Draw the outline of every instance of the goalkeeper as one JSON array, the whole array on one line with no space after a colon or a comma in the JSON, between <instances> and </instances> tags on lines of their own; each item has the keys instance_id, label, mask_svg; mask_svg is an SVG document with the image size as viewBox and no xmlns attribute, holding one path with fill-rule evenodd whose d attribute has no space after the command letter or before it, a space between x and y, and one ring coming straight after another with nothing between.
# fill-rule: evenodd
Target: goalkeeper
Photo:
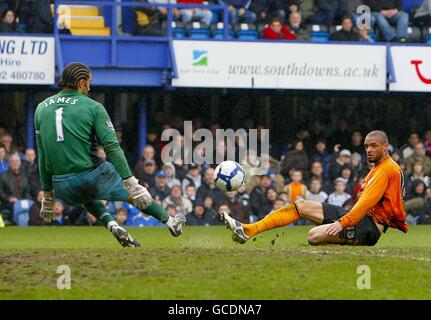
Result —
<instances>
[{"instance_id":1,"label":"goalkeeper","mask_svg":"<svg viewBox=\"0 0 431 320\"><path fill-rule=\"evenodd\" d=\"M153 200L146 188L138 184L138 180L133 176L118 142L114 128L106 111L102 105L88 97L92 76L89 67L81 63L71 63L65 67L58 85L63 89L59 93L46 99L38 105L35 114L35 122L36 138L39 156L39 168L44 194L41 210L41 216L47 223L53 219L53 209L56 196L73 205L81 205L105 225L123 247L136 247L141 245L128 232L117 224L114 219L107 211L101 200L116 201L127 201L145 213L165 223L173 236L179 236L185 224L185 217L178 213L174 217L169 216L165 210ZM97 147L99 143L103 145L104 149L112 163L107 162L97 156Z\"/></svg>"}]
</instances>

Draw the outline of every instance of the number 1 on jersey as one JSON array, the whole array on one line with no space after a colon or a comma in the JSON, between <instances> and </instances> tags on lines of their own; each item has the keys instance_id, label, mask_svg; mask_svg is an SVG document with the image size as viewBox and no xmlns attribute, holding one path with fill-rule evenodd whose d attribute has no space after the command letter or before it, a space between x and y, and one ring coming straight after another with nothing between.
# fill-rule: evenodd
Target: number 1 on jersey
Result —
<instances>
[{"instance_id":1,"label":"number 1 on jersey","mask_svg":"<svg viewBox=\"0 0 431 320\"><path fill-rule=\"evenodd\" d=\"M62 141L64 141L64 139L62 123L63 107L61 107L55 111L56 115L55 120L56 118L56 124L57 142Z\"/></svg>"}]
</instances>

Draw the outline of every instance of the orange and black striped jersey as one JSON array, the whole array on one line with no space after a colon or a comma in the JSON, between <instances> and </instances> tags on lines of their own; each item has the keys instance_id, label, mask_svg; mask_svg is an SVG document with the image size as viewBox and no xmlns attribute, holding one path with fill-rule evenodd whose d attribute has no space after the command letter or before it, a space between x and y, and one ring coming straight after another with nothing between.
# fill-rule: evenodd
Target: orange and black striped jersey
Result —
<instances>
[{"instance_id":1,"label":"orange and black striped jersey","mask_svg":"<svg viewBox=\"0 0 431 320\"><path fill-rule=\"evenodd\" d=\"M399 229L404 232L408 232L408 227L405 220L406 216L404 208L405 186L404 176L402 171L398 164L390 157L374 167L365 178L362 185L360 198L351 210L339 220L344 229L357 224L367 215L371 216L374 221L380 224Z\"/></svg>"}]
</instances>

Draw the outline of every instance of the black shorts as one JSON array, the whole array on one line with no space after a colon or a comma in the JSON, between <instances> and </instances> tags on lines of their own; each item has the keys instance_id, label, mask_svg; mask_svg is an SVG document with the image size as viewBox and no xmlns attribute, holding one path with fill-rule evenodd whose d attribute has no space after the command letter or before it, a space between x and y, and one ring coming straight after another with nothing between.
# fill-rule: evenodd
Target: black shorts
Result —
<instances>
[{"instance_id":1,"label":"black shorts","mask_svg":"<svg viewBox=\"0 0 431 320\"><path fill-rule=\"evenodd\" d=\"M344 229L339 233L340 239L353 240L354 244L371 246L375 245L378 241L381 235L380 231L375 223L371 217L367 215L367 216L360 221L357 225ZM341 207L325 203L322 203L323 209L323 213L324 219L322 224L332 223L338 220L348 212Z\"/></svg>"}]
</instances>

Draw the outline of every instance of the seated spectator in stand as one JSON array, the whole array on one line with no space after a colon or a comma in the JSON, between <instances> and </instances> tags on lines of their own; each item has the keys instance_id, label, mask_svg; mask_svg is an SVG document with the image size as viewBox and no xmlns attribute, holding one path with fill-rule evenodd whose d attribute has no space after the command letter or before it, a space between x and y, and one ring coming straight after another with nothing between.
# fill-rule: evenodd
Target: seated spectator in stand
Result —
<instances>
[{"instance_id":1,"label":"seated spectator in stand","mask_svg":"<svg viewBox=\"0 0 431 320\"><path fill-rule=\"evenodd\" d=\"M420 221L422 215L423 215L426 203L426 188L425 183L421 180L415 180L407 192L404 206L407 214L406 221L410 224L416 225Z\"/></svg>"},{"instance_id":2,"label":"seated spectator in stand","mask_svg":"<svg viewBox=\"0 0 431 320\"><path fill-rule=\"evenodd\" d=\"M272 211L274 206L274 202L277 200L278 196L278 194L275 188L270 187L270 188L267 189L265 194L266 200L263 206L263 214L265 215Z\"/></svg>"},{"instance_id":3,"label":"seated spectator in stand","mask_svg":"<svg viewBox=\"0 0 431 320\"><path fill-rule=\"evenodd\" d=\"M300 140L296 140L293 144L293 150L288 151L284 157L281 163L281 174L286 177L290 174L290 169L298 169L304 172L309 169L309 159L307 154L304 148L304 143Z\"/></svg>"},{"instance_id":4,"label":"seated spectator in stand","mask_svg":"<svg viewBox=\"0 0 431 320\"><path fill-rule=\"evenodd\" d=\"M135 29L134 34L140 36L166 36L166 29L162 29L161 21L163 16L161 11L159 9L152 7L135 7L134 10L136 17L136 25ZM153 2L149 1L143 0L139 2Z\"/></svg>"},{"instance_id":5,"label":"seated spectator in stand","mask_svg":"<svg viewBox=\"0 0 431 320\"><path fill-rule=\"evenodd\" d=\"M225 196L224 192L218 188L215 184L214 177L214 168L210 167L206 169L204 176L204 180L202 184L197 191L196 196L197 200L202 202L205 197L209 196L213 198L216 206L224 200Z\"/></svg>"},{"instance_id":6,"label":"seated spectator in stand","mask_svg":"<svg viewBox=\"0 0 431 320\"><path fill-rule=\"evenodd\" d=\"M364 176L366 172L366 169L362 160L363 158L361 155L355 152L355 153L352 154L351 161L352 176L354 181L358 181L359 177Z\"/></svg>"},{"instance_id":7,"label":"seated spectator in stand","mask_svg":"<svg viewBox=\"0 0 431 320\"><path fill-rule=\"evenodd\" d=\"M0 143L4 145L6 150L6 159L8 159L10 155L11 155L16 152L17 152L17 148L16 147L13 143L13 136L8 133L7 133L0 137Z\"/></svg>"},{"instance_id":8,"label":"seated spectator in stand","mask_svg":"<svg viewBox=\"0 0 431 320\"><path fill-rule=\"evenodd\" d=\"M41 189L37 194L36 200L30 208L29 213L29 226L43 226L45 225L45 221L40 217L41 203L43 199L44 195L43 191Z\"/></svg>"},{"instance_id":9,"label":"seated spectator in stand","mask_svg":"<svg viewBox=\"0 0 431 320\"><path fill-rule=\"evenodd\" d=\"M430 185L430 177L425 175L423 166L422 162L419 161L414 163L413 167L413 171L407 176L406 187L409 188L413 181L420 180L424 182L427 187L431 186Z\"/></svg>"},{"instance_id":10,"label":"seated spectator in stand","mask_svg":"<svg viewBox=\"0 0 431 320\"><path fill-rule=\"evenodd\" d=\"M280 19L281 18L273 18L269 26L266 27L262 32L262 37L263 39L284 40L296 40L296 36L289 29L287 25L283 25Z\"/></svg>"},{"instance_id":11,"label":"seated spectator in stand","mask_svg":"<svg viewBox=\"0 0 431 320\"><path fill-rule=\"evenodd\" d=\"M187 217L187 225L192 226L210 226L219 224L219 219L220 221L218 214L214 210L210 211L207 210L204 206L202 202L198 201L194 204L192 213L188 214Z\"/></svg>"},{"instance_id":12,"label":"seated spectator in stand","mask_svg":"<svg viewBox=\"0 0 431 320\"><path fill-rule=\"evenodd\" d=\"M6 158L6 154L7 155L5 146L1 143L0 144L0 175L4 172L8 170L8 162Z\"/></svg>"},{"instance_id":13,"label":"seated spectator in stand","mask_svg":"<svg viewBox=\"0 0 431 320\"><path fill-rule=\"evenodd\" d=\"M167 178L167 184L170 189L174 184L180 185L182 185L181 184L180 180L176 178L176 170L174 165L170 163L168 163L163 166L163 170L167 173L168 177Z\"/></svg>"},{"instance_id":14,"label":"seated spectator in stand","mask_svg":"<svg viewBox=\"0 0 431 320\"><path fill-rule=\"evenodd\" d=\"M335 191L329 195L327 203L341 207L343 206L344 202L350 199L352 197L347 193L345 192L346 188L346 183L344 178L337 178L334 183L335 189Z\"/></svg>"},{"instance_id":15,"label":"seated spectator in stand","mask_svg":"<svg viewBox=\"0 0 431 320\"><path fill-rule=\"evenodd\" d=\"M30 192L33 198L36 196L37 191L41 189L41 184L40 180L38 167L38 163L36 159L36 154L35 150L31 148L27 148L25 151L24 158L24 162L23 160L22 167L24 172L29 181L30 187Z\"/></svg>"},{"instance_id":16,"label":"seated spectator in stand","mask_svg":"<svg viewBox=\"0 0 431 320\"><path fill-rule=\"evenodd\" d=\"M167 208L167 206L171 205L175 206L177 212L179 212L186 216L189 213L193 210L193 206L191 201L184 196L183 196L181 187L176 185L174 185L171 189L170 195L163 202L163 207Z\"/></svg>"},{"instance_id":17,"label":"seated spectator in stand","mask_svg":"<svg viewBox=\"0 0 431 320\"><path fill-rule=\"evenodd\" d=\"M431 188L427 188L426 193L426 199L425 204L424 213L422 217L421 222L423 224L431 224Z\"/></svg>"},{"instance_id":18,"label":"seated spectator in stand","mask_svg":"<svg viewBox=\"0 0 431 320\"><path fill-rule=\"evenodd\" d=\"M50 0L23 0L18 2L17 9L17 13L21 23L23 23L27 25L26 32L29 33L53 33L54 18L51 14Z\"/></svg>"},{"instance_id":19,"label":"seated spectator in stand","mask_svg":"<svg viewBox=\"0 0 431 320\"><path fill-rule=\"evenodd\" d=\"M279 197L274 201L273 206L271 212L282 208L286 206L286 202L281 198Z\"/></svg>"},{"instance_id":20,"label":"seated spectator in stand","mask_svg":"<svg viewBox=\"0 0 431 320\"><path fill-rule=\"evenodd\" d=\"M155 150L153 146L146 144L143 148L141 154L141 156L134 168L135 175L139 176L143 173L146 160L150 160L154 161L155 164L157 164L156 159Z\"/></svg>"},{"instance_id":21,"label":"seated spectator in stand","mask_svg":"<svg viewBox=\"0 0 431 320\"><path fill-rule=\"evenodd\" d=\"M248 9L249 8L253 0L218 0L219 4L228 6L229 23L234 26L238 23L245 23L252 24L256 22L257 18L256 13Z\"/></svg>"},{"instance_id":22,"label":"seated spectator in stand","mask_svg":"<svg viewBox=\"0 0 431 320\"><path fill-rule=\"evenodd\" d=\"M54 218L50 224L49 222L49 225L58 226L60 226L64 224L64 206L62 202L58 200L56 200L55 203L53 210L54 216Z\"/></svg>"},{"instance_id":23,"label":"seated spectator in stand","mask_svg":"<svg viewBox=\"0 0 431 320\"><path fill-rule=\"evenodd\" d=\"M330 35L330 40L333 41L359 41L359 33L354 29L353 22L351 17L346 15L342 19L342 29L338 31L336 31Z\"/></svg>"},{"instance_id":24,"label":"seated spectator in stand","mask_svg":"<svg viewBox=\"0 0 431 320\"><path fill-rule=\"evenodd\" d=\"M183 23L187 23L193 21L197 21L202 23L209 27L212 19L212 13L209 9L199 8L179 8L180 18ZM204 4L204 0L177 0L177 4L197 4L201 5Z\"/></svg>"},{"instance_id":25,"label":"seated spectator in stand","mask_svg":"<svg viewBox=\"0 0 431 320\"><path fill-rule=\"evenodd\" d=\"M266 191L267 189L272 186L272 182L270 176L266 175L262 175L260 178L258 185L255 186L250 193L250 203L249 201L250 208L252 215L259 216L264 210L263 206L265 202L266 196L265 197Z\"/></svg>"},{"instance_id":26,"label":"seated spectator in stand","mask_svg":"<svg viewBox=\"0 0 431 320\"><path fill-rule=\"evenodd\" d=\"M253 0L249 8L251 11L256 13L257 22L261 22L265 23L268 22L268 21L270 17L269 13L271 9L272 8L270 8L273 2L272 0Z\"/></svg>"},{"instance_id":27,"label":"seated spectator in stand","mask_svg":"<svg viewBox=\"0 0 431 320\"><path fill-rule=\"evenodd\" d=\"M17 21L16 16L13 10L5 10L2 15L1 13L0 20L0 33L22 33L24 32L21 28Z\"/></svg>"},{"instance_id":28,"label":"seated spectator in stand","mask_svg":"<svg viewBox=\"0 0 431 320\"><path fill-rule=\"evenodd\" d=\"M289 17L289 23L288 25L291 32L295 35L297 40L310 40L310 34L304 26L303 28L302 21L302 17L300 13L298 12L292 12Z\"/></svg>"},{"instance_id":29,"label":"seated spectator in stand","mask_svg":"<svg viewBox=\"0 0 431 320\"><path fill-rule=\"evenodd\" d=\"M372 43L375 42L373 38L370 37L369 33L369 29L368 29L365 27L360 27L358 31L359 35L359 41Z\"/></svg>"},{"instance_id":30,"label":"seated spectator in stand","mask_svg":"<svg viewBox=\"0 0 431 320\"><path fill-rule=\"evenodd\" d=\"M166 172L162 170L156 172L155 177L155 185L150 187L149 191L153 198L160 202L164 200L165 198L169 196L170 192L170 188L167 185L167 178L168 176Z\"/></svg>"},{"instance_id":31,"label":"seated spectator in stand","mask_svg":"<svg viewBox=\"0 0 431 320\"><path fill-rule=\"evenodd\" d=\"M322 184L321 188L326 192L328 192L332 190L332 188L331 181L325 177L322 163L319 161L313 161L311 165L310 174L307 180L307 184L310 185L312 179L319 179Z\"/></svg>"},{"instance_id":32,"label":"seated spectator in stand","mask_svg":"<svg viewBox=\"0 0 431 320\"><path fill-rule=\"evenodd\" d=\"M275 0L271 1L268 2L271 2L269 7L270 15L271 18L277 17L281 19L282 22L285 22L287 17L288 17L293 13L299 13L300 11L300 0Z\"/></svg>"},{"instance_id":33,"label":"seated spectator in stand","mask_svg":"<svg viewBox=\"0 0 431 320\"><path fill-rule=\"evenodd\" d=\"M184 195L188 199L194 204L196 200L196 194L197 192L195 186L191 184L187 185Z\"/></svg>"},{"instance_id":34,"label":"seated spectator in stand","mask_svg":"<svg viewBox=\"0 0 431 320\"><path fill-rule=\"evenodd\" d=\"M320 179L315 177L314 176L311 180L310 187L309 185L310 189L307 192L306 200L315 201L323 203L324 201L325 203L328 198L328 194L326 192L322 191L322 183Z\"/></svg>"},{"instance_id":35,"label":"seated spectator in stand","mask_svg":"<svg viewBox=\"0 0 431 320\"><path fill-rule=\"evenodd\" d=\"M402 160L406 159L414 153L414 149L413 151L415 145L420 142L419 135L415 132L411 132L409 135L407 142L407 143L402 146L401 145L400 152L401 158Z\"/></svg>"},{"instance_id":36,"label":"seated spectator in stand","mask_svg":"<svg viewBox=\"0 0 431 320\"><path fill-rule=\"evenodd\" d=\"M291 182L287 185L285 186L284 190L288 195L290 203L294 203L296 201L300 199L306 199L308 189L307 189L306 185L302 183L303 176L301 170L296 169L292 169L290 173L290 178Z\"/></svg>"},{"instance_id":37,"label":"seated spectator in stand","mask_svg":"<svg viewBox=\"0 0 431 320\"><path fill-rule=\"evenodd\" d=\"M306 24L320 24L330 26L334 21L338 8L338 0L314 0L314 5L315 11L313 15L309 16L306 20Z\"/></svg>"},{"instance_id":38,"label":"seated spectator in stand","mask_svg":"<svg viewBox=\"0 0 431 320\"><path fill-rule=\"evenodd\" d=\"M330 163L332 158L331 154L327 151L327 144L325 139L323 138L318 138L315 145L315 148L312 154L311 159L312 162L318 161L318 162L322 163L323 168L324 172L323 171L323 176L327 178L329 177L329 173Z\"/></svg>"},{"instance_id":39,"label":"seated spectator in stand","mask_svg":"<svg viewBox=\"0 0 431 320\"><path fill-rule=\"evenodd\" d=\"M154 185L155 183L155 179L156 165L154 160L145 160L144 162L143 171L138 174L134 174L139 181L139 183L147 188Z\"/></svg>"},{"instance_id":40,"label":"seated spectator in stand","mask_svg":"<svg viewBox=\"0 0 431 320\"><path fill-rule=\"evenodd\" d=\"M330 176L329 176L332 181L336 179L336 178L340 176L342 167L347 164L350 164L351 160L351 153L348 149L344 149L339 152L338 157L336 157L335 161L331 162L329 172L330 172Z\"/></svg>"},{"instance_id":41,"label":"seated spectator in stand","mask_svg":"<svg viewBox=\"0 0 431 320\"><path fill-rule=\"evenodd\" d=\"M182 182L182 189L185 194L186 187L191 184L192 186L193 184L197 191L198 190L202 183L201 168L196 164L193 163L189 165L187 174L185 178Z\"/></svg>"},{"instance_id":42,"label":"seated spectator in stand","mask_svg":"<svg viewBox=\"0 0 431 320\"><path fill-rule=\"evenodd\" d=\"M118 225L123 226L129 225L127 223L128 216L128 212L126 208L119 208L116 212L115 218Z\"/></svg>"},{"instance_id":43,"label":"seated spectator in stand","mask_svg":"<svg viewBox=\"0 0 431 320\"><path fill-rule=\"evenodd\" d=\"M424 0L421 5L416 12L413 18L413 24L416 25L420 26L429 27L431 26L431 0Z\"/></svg>"},{"instance_id":44,"label":"seated spectator in stand","mask_svg":"<svg viewBox=\"0 0 431 320\"><path fill-rule=\"evenodd\" d=\"M352 170L350 165L344 165L341 170L340 177L344 179L346 183L346 192L350 194L352 194L353 191L356 185L357 184L352 175Z\"/></svg>"},{"instance_id":45,"label":"seated spectator in stand","mask_svg":"<svg viewBox=\"0 0 431 320\"><path fill-rule=\"evenodd\" d=\"M425 151L426 155L430 157L431 155L431 130L426 130L425 132L424 139L424 143Z\"/></svg>"},{"instance_id":46,"label":"seated spectator in stand","mask_svg":"<svg viewBox=\"0 0 431 320\"><path fill-rule=\"evenodd\" d=\"M242 202L240 201L236 191L232 191L230 192L226 192L226 203L229 208L230 213L231 211L231 216L238 221L245 223L250 221L250 212L248 208L244 206ZM260 212L261 215L265 215L269 212L264 213Z\"/></svg>"},{"instance_id":47,"label":"seated spectator in stand","mask_svg":"<svg viewBox=\"0 0 431 320\"><path fill-rule=\"evenodd\" d=\"M3 209L5 209L9 212L9 216L6 218L10 221L13 221L13 208L15 203L19 200L26 199L30 199L30 188L29 183L27 178L21 169L21 160L18 154L14 152L9 158L9 167L7 171L3 172L0 176L0 200Z\"/></svg>"},{"instance_id":48,"label":"seated spectator in stand","mask_svg":"<svg viewBox=\"0 0 431 320\"><path fill-rule=\"evenodd\" d=\"M414 163L418 162L422 163L423 167L424 174L428 176L431 174L431 159L425 154L425 150L424 145L421 141L414 146L413 151L414 151L412 155L405 159L404 162L406 166L406 172L409 176L413 171L413 167Z\"/></svg>"},{"instance_id":49,"label":"seated spectator in stand","mask_svg":"<svg viewBox=\"0 0 431 320\"><path fill-rule=\"evenodd\" d=\"M406 42L407 38L407 33L409 22L409 16L407 12L402 11L403 6L401 0L368 0L364 3L369 6L373 14L376 19L376 24L378 28L381 32L385 41L389 41ZM396 31L392 30L392 26L396 26Z\"/></svg>"}]
</instances>

